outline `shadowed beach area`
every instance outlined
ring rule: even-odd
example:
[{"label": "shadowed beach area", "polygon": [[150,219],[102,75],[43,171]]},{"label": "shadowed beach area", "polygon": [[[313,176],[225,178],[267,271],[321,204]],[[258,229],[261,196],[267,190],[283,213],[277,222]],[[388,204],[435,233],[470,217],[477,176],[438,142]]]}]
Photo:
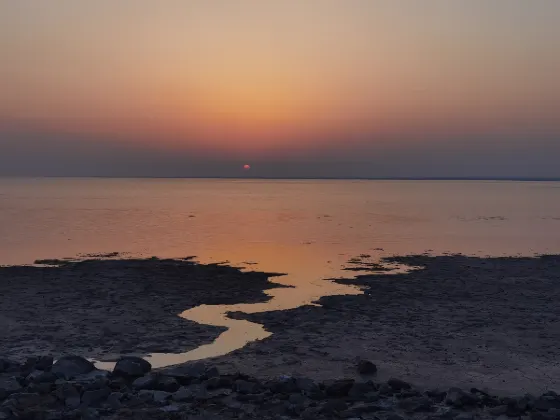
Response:
[{"label": "shadowed beach area", "polygon": [[[336,281],[360,285],[365,293],[357,295],[323,297],[315,304],[288,310],[249,314],[237,312],[229,316],[261,324],[273,335],[210,361],[225,371],[241,371],[261,378],[297,373],[323,380],[335,377],[355,377],[356,360],[367,359],[378,364],[378,378],[400,377],[421,386],[476,386],[507,393],[534,392],[557,388],[560,384],[559,348],[560,332],[560,256],[546,256],[535,258],[484,258],[455,255],[433,257],[425,255],[387,258],[383,263],[397,263],[420,268],[399,274],[368,274]],[[89,260],[42,267],[22,266],[0,268],[1,322],[0,355],[21,360],[29,355],[48,354],[58,357],[64,354],[77,354],[98,360],[115,360],[120,354],[181,353],[212,342],[225,328],[200,324],[178,317],[181,312],[199,305],[216,305],[266,302],[269,298],[263,291],[277,286],[268,280],[277,274],[241,271],[228,266],[196,264],[188,260]]]}]

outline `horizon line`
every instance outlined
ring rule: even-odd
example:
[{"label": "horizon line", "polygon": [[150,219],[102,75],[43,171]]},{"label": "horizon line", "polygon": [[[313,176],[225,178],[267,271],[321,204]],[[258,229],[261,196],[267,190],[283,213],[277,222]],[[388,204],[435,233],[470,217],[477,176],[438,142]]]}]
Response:
[{"label": "horizon line", "polygon": [[141,175],[137,176],[131,175],[127,176],[95,175],[86,175],[82,176],[70,175],[0,175],[0,178],[20,178],[31,179],[52,178],[85,179],[199,179],[236,180],[352,180],[375,181],[503,181],[548,182],[560,182],[560,177],[495,177],[490,176],[470,177],[350,177],[327,177],[311,176],[307,177],[273,176],[153,176]]}]

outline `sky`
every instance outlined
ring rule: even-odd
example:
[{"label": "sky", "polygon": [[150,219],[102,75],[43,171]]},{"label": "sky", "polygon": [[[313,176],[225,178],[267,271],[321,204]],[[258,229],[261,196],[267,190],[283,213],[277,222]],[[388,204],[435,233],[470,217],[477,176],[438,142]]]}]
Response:
[{"label": "sky", "polygon": [[[219,176],[312,177],[560,177],[560,1],[554,0],[133,0],[0,0],[0,175],[61,176]],[[250,171],[242,171],[245,163],[252,165]]]}]

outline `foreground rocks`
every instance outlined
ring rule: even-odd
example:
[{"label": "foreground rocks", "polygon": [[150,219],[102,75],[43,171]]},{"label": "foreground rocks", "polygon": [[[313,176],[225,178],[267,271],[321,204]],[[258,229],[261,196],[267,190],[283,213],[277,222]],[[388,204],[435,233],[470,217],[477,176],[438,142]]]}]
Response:
[{"label": "foreground rocks", "polygon": [[[78,356],[66,356],[55,362],[49,357],[31,358],[22,364],[0,359],[0,419],[183,419],[303,419],[378,419],[382,420],[425,419],[455,419],[459,420],[520,418],[524,420],[549,420],[560,419],[560,396],[554,392],[548,392],[540,396],[529,395],[501,398],[477,389],[420,390],[406,382],[396,379],[381,383],[340,379],[318,383],[308,378],[285,376],[264,381],[242,374],[221,375],[216,368],[199,363],[170,368],[153,372],[149,363],[141,359],[130,357],[121,358],[113,372],[97,370],[89,361]],[[362,361],[357,368],[361,369],[366,365],[373,371],[370,365]]]}]

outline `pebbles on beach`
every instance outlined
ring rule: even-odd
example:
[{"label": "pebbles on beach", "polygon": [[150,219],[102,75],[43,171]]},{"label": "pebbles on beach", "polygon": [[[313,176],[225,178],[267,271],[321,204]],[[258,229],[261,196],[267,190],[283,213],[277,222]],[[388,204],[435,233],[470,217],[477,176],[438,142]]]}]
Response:
[{"label": "pebbles on beach", "polygon": [[381,420],[428,419],[468,420],[475,419],[504,419],[517,418],[535,420],[560,419],[560,396],[551,391],[537,397],[530,395],[503,398],[475,389],[469,391],[453,388],[446,391],[423,391],[404,381],[392,379],[385,383],[359,382],[352,379],[340,379],[324,382],[316,382],[308,378],[285,376],[265,381],[240,373],[229,375],[220,374],[216,367],[197,363],[152,372],[149,362],[137,358],[123,357],[112,372],[90,369],[89,361],[79,356],[65,356],[52,365],[52,358],[31,358],[21,364],[0,358],[0,419],[122,419],[126,418],[173,419],[318,419],[377,419]]}]

